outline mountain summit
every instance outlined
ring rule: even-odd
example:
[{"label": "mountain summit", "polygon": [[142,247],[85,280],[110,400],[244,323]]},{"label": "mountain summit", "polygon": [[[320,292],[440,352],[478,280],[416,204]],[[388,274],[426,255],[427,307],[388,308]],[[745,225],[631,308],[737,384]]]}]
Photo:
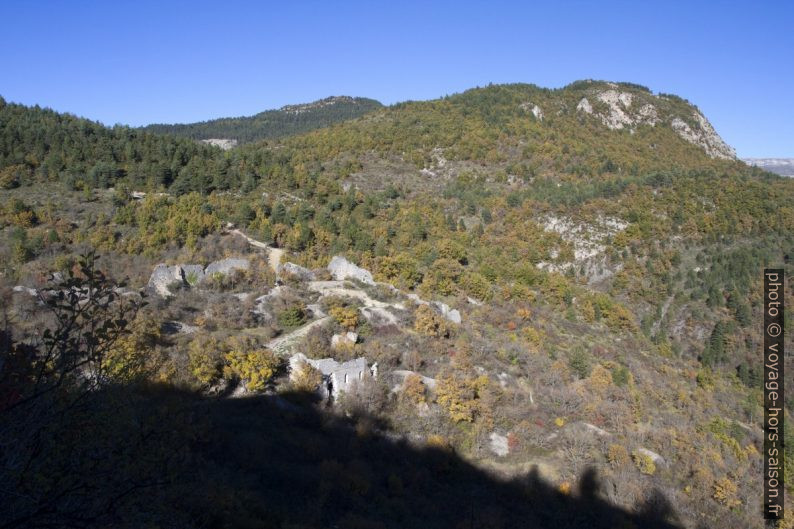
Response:
[{"label": "mountain summit", "polygon": [[[644,88],[636,85],[609,83],[593,83],[593,87],[586,91],[591,97],[583,96],[576,107],[577,112],[591,115],[602,122],[605,126],[613,130],[627,128],[633,132],[635,127],[645,125],[653,127],[659,124],[669,125],[681,138],[702,148],[710,157],[717,158],[732,159],[736,157],[735,150],[724,142],[709,122],[697,108],[685,108],[680,97],[662,94],[654,95]],[[597,108],[594,109],[591,99],[597,101]]]}]

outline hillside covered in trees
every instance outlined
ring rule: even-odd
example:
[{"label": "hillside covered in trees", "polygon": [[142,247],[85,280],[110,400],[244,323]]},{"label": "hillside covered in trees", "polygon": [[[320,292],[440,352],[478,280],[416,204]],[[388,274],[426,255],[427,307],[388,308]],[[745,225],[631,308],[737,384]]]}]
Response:
[{"label": "hillside covered in trees", "polygon": [[240,144],[269,139],[275,139],[306,132],[358,117],[382,107],[379,102],[371,99],[356,97],[339,96],[327,98],[306,104],[289,105],[276,110],[270,110],[248,117],[224,118],[189,124],[155,124],[142,128],[149,132],[167,134],[199,140],[219,138],[236,140]]},{"label": "hillside covered in trees", "polygon": [[[43,328],[60,329],[48,307],[67,313],[80,303],[50,293],[79,291],[94,274],[83,254],[96,250],[113,298],[95,316],[147,293],[147,301],[113,323],[99,341],[108,345],[89,358],[101,376],[68,375],[51,398],[65,406],[91,382],[93,402],[23,432],[42,443],[68,439],[88,477],[105,470],[91,465],[91,453],[113,452],[114,437],[97,436],[82,450],[77,417],[118,432],[141,427],[141,445],[115,457],[125,463],[110,493],[95,503],[84,501],[90,478],[70,487],[67,448],[41,460],[33,442],[28,467],[9,460],[0,479],[28,486],[13,507],[17,517],[49,521],[76,505],[95,514],[82,525],[108,524],[134,511],[157,526],[258,526],[270,512],[272,527],[404,527],[414,524],[417,504],[430,527],[515,527],[521,518],[531,526],[632,526],[755,527],[760,516],[761,332],[761,268],[778,266],[791,276],[794,247],[794,182],[739,162],[697,108],[684,99],[631,84],[583,81],[555,90],[525,84],[489,86],[434,100],[373,107],[358,117],[254,142],[225,151],[168,134],[102,125],[52,111],[0,102],[0,284],[6,324],[2,344],[12,361],[0,365],[0,378],[11,390],[0,396],[0,413],[23,413],[23,401],[60,377],[61,364],[39,360],[58,343],[39,339]],[[283,343],[313,359],[377,362],[379,376],[329,406],[312,403],[315,375],[287,381]],[[372,283],[330,278],[327,265],[338,255],[372,272]],[[158,292],[146,287],[158,262],[193,271]],[[421,496],[476,506],[477,513],[426,510]],[[229,257],[250,263],[238,273],[194,276]],[[157,428],[156,412],[179,418],[182,435]],[[61,503],[31,494],[41,474]],[[417,492],[426,467],[443,493]],[[555,518],[538,503],[570,509],[570,517]],[[432,300],[460,313],[456,319],[421,300]],[[245,414],[268,442],[253,442]],[[501,496],[529,502],[512,512]],[[336,338],[350,331],[358,338],[341,346]],[[0,428],[0,442],[23,434]],[[179,133],[198,139],[205,133],[186,129]],[[34,405],[41,409],[60,409],[47,400]],[[293,497],[273,486],[286,482]],[[187,481],[202,485],[185,495]],[[223,463],[227,450],[240,460]]]}]

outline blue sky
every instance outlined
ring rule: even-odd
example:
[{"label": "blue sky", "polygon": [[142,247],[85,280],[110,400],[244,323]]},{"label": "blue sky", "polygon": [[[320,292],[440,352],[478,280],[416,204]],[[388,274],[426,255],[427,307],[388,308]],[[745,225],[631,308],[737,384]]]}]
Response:
[{"label": "blue sky", "polygon": [[312,101],[330,95],[355,95],[375,98],[385,103],[433,98],[490,83],[527,82],[555,88],[585,78],[637,82],[657,91],[675,93],[697,104],[727,142],[736,147],[740,156],[794,156],[794,2],[675,2],[464,2],[317,2],[159,1],[57,2],[4,0],[0,5],[0,62],[0,94],[9,101],[46,106],[107,123],[139,125],[155,122],[188,122],[224,116],[247,115],[286,104]]}]

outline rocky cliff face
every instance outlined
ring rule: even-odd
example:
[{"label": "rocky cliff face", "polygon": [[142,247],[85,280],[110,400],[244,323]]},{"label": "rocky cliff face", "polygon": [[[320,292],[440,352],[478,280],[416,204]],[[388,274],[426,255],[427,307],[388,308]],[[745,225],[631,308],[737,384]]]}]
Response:
[{"label": "rocky cliff face", "polygon": [[577,103],[576,111],[584,116],[591,116],[613,131],[627,128],[633,132],[636,127],[645,125],[653,127],[662,124],[669,126],[683,139],[701,148],[712,158],[732,159],[736,158],[735,150],[724,141],[705,117],[696,108],[689,106],[685,111],[680,105],[672,106],[667,96],[629,91],[614,83],[607,83],[607,89],[595,87]]},{"label": "rocky cliff face", "polygon": [[733,159],[737,157],[734,149],[725,143],[705,117],[700,112],[694,112],[693,116],[696,122],[695,128],[689,126],[685,121],[677,117],[672,120],[671,124],[674,130],[684,139],[704,149],[707,154],[713,158]]}]

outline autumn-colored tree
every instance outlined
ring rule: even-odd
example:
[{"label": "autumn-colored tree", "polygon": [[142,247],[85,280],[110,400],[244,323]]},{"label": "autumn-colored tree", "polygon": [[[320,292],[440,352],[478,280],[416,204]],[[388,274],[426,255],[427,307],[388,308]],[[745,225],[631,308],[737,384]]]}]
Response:
[{"label": "autumn-colored tree", "polygon": [[609,446],[607,454],[607,459],[612,466],[616,468],[622,467],[626,465],[631,461],[627,449],[623,445],[614,443]]},{"label": "autumn-colored tree", "polygon": [[291,386],[295,391],[306,392],[313,392],[319,387],[323,380],[323,376],[321,372],[307,362],[301,361],[293,370],[290,375]]},{"label": "autumn-colored tree", "polygon": [[103,370],[107,377],[115,381],[126,382],[151,376],[159,366],[156,354],[156,348],[161,335],[159,323],[151,316],[139,311],[136,317],[129,327],[129,333],[122,336],[110,347],[103,359]]},{"label": "autumn-colored tree", "polygon": [[428,272],[424,277],[421,287],[422,291],[428,294],[435,294],[450,295],[455,293],[457,289],[457,284],[463,271],[463,267],[457,260],[443,258],[435,261]]},{"label": "autumn-colored tree", "polygon": [[234,350],[226,353],[224,357],[227,364],[224,368],[224,375],[228,377],[235,376],[246,382],[246,388],[250,391],[261,391],[276,372],[282,362],[272,351],[262,348],[248,351]]},{"label": "autumn-colored tree", "polygon": [[449,329],[443,317],[436,313],[429,305],[423,304],[418,307],[415,312],[415,320],[414,327],[416,331],[423,335],[435,337],[445,337],[449,335]]},{"label": "autumn-colored tree", "polygon": [[346,329],[351,330],[355,329],[359,322],[358,310],[351,307],[335,306],[330,309],[330,314],[339,325]]},{"label": "autumn-colored tree", "polygon": [[514,432],[509,432],[507,435],[507,439],[508,449],[510,453],[513,453],[520,448],[521,444],[521,440],[519,436]]},{"label": "autumn-colored tree", "polygon": [[587,380],[587,386],[595,393],[602,396],[606,390],[612,385],[612,373],[601,364],[597,364],[592,370]]},{"label": "autumn-colored tree", "polygon": [[419,270],[419,265],[416,260],[403,253],[399,253],[392,256],[385,256],[381,257],[376,260],[375,272],[378,278],[389,283],[394,283],[402,288],[413,288],[421,282],[423,277]]},{"label": "autumn-colored tree", "polygon": [[204,385],[208,385],[220,376],[222,363],[220,345],[217,339],[203,335],[199,335],[191,341],[188,350],[188,362],[190,371],[195,380]]},{"label": "autumn-colored tree", "polygon": [[530,309],[525,307],[519,307],[516,311],[516,317],[523,321],[526,321],[530,319],[532,315],[532,313]]},{"label": "autumn-colored tree", "polygon": [[481,412],[481,400],[487,390],[489,383],[488,377],[484,375],[473,377],[466,377],[459,374],[451,373],[439,378],[436,389],[436,399],[439,404],[448,414],[454,422],[472,422]]},{"label": "autumn-colored tree", "polygon": [[30,172],[25,165],[11,165],[0,170],[0,189],[12,189],[18,187],[25,177]]},{"label": "autumn-colored tree", "polygon": [[638,451],[632,452],[632,457],[637,468],[642,474],[653,475],[656,470],[656,465],[654,461],[652,456],[646,453]]},{"label": "autumn-colored tree", "polygon": [[405,377],[402,385],[401,398],[408,402],[416,404],[422,404],[426,402],[426,388],[421,376],[415,373],[412,373]]},{"label": "autumn-colored tree", "polygon": [[738,507],[742,503],[738,496],[738,487],[736,483],[727,476],[726,476],[714,482],[713,487],[713,493],[712,497],[719,503],[729,508]]},{"label": "autumn-colored tree", "polygon": [[437,243],[436,247],[439,257],[443,259],[448,259],[456,261],[462,264],[466,264],[466,250],[464,246],[457,242],[449,239],[443,239]]}]

